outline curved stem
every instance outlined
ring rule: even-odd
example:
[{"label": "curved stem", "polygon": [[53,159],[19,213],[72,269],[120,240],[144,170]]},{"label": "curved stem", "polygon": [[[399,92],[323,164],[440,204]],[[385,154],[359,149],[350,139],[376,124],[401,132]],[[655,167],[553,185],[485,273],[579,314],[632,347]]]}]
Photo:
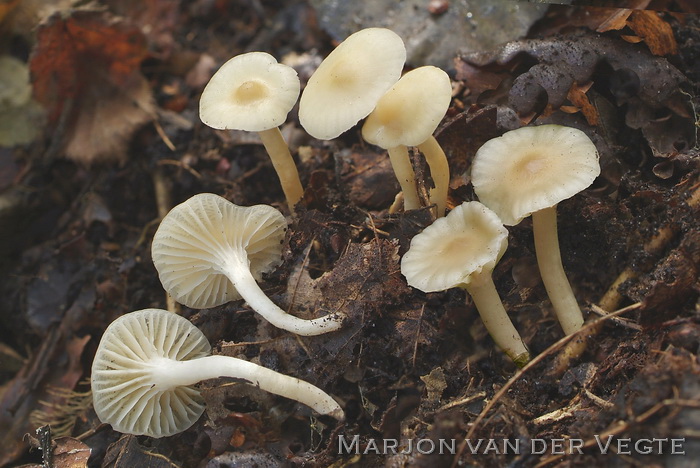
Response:
[{"label": "curved stem", "polygon": [[404,200],[404,211],[416,209],[420,208],[420,203],[415,181],[415,174],[409,158],[408,147],[401,145],[396,147],[388,149],[391,165],[402,189]]},{"label": "curved stem", "polygon": [[438,142],[432,135],[427,140],[417,147],[423,153],[430,168],[431,177],[435,186],[430,192],[430,197],[431,203],[435,203],[437,207],[437,217],[443,217],[445,214],[450,177],[449,165],[445,154]]},{"label": "curved stem", "polygon": [[288,147],[282,136],[281,131],[276,127],[271,129],[262,131],[258,133],[271,159],[274,168],[278,176],[290,210],[293,214],[295,205],[303,198],[303,190],[297,169]]},{"label": "curved stem", "polygon": [[296,317],[286,312],[273,303],[261,289],[250,272],[247,264],[230,262],[222,272],[227,276],[243,299],[247,302],[249,306],[274,326],[304,336],[313,336],[337,330],[341,327],[345,315],[340,313],[331,314],[317,319],[307,320]]},{"label": "curved stem", "polygon": [[534,239],[538,265],[543,282],[558,319],[564,331],[568,335],[578,331],[582,326],[584,322],[583,316],[564,271],[561,259],[557,231],[556,206],[541,210],[532,214]]},{"label": "curved stem", "polygon": [[154,370],[152,374],[155,384],[164,388],[192,385],[203,380],[221,377],[228,377],[242,379],[268,392],[300,402],[310,407],[318,413],[331,416],[337,419],[344,419],[343,411],[337,402],[329,395],[317,387],[300,379],[284,375],[253,363],[232,357],[216,355],[185,361],[164,359],[154,362]]},{"label": "curved stem", "polygon": [[463,286],[471,296],[486,328],[496,344],[520,367],[524,366],[530,359],[529,352],[511,321],[504,307],[493,282],[490,271],[486,271],[475,281]]}]

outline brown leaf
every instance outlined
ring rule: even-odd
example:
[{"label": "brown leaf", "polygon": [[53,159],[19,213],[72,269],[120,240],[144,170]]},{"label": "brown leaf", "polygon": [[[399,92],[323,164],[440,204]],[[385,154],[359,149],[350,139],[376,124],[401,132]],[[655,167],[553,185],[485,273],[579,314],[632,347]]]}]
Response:
[{"label": "brown leaf", "polygon": [[599,122],[598,112],[588,98],[586,94],[592,83],[589,83],[582,86],[575,82],[574,82],[571,87],[567,96],[570,102],[580,110],[590,125],[597,125]]},{"label": "brown leaf", "polygon": [[62,437],[54,440],[56,446],[53,452],[54,458],[54,464],[55,468],[86,468],[91,452],[90,448],[82,442],[76,439],[69,437]]},{"label": "brown leaf", "polygon": [[75,10],[68,16],[54,15],[38,28],[37,43],[30,61],[35,98],[48,109],[50,121],[56,125],[56,137],[68,157],[87,164],[100,160],[123,159],[129,139],[135,130],[152,119],[153,105],[150,88],[138,69],[147,52],[144,37],[138,29],[104,11]]},{"label": "brown leaf", "polygon": [[653,54],[659,56],[676,54],[678,50],[677,44],[671,27],[667,22],[663,21],[657,12],[646,10],[635,10],[629,17],[628,25],[636,34],[642,38]]}]

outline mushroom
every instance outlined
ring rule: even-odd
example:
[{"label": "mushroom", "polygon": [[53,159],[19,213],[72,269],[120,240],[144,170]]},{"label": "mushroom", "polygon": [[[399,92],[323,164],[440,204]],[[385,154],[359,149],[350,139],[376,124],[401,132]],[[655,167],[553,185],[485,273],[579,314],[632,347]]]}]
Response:
[{"label": "mushroom", "polygon": [[582,314],[562,266],[557,231],[556,207],[559,202],[569,198],[591,185],[600,172],[598,153],[594,144],[585,133],[577,129],[556,125],[543,125],[534,127],[526,127],[510,131],[500,137],[487,141],[477,152],[472,163],[471,176],[475,192],[483,203],[496,212],[506,225],[515,225],[524,218],[532,214],[534,237],[537,261],[545,288],[564,332],[568,335],[580,329],[584,321]]},{"label": "mushroom", "polygon": [[100,342],[92,366],[91,384],[94,409],[100,421],[110,424],[115,430],[123,433],[161,438],[184,431],[197,421],[204,410],[204,401],[194,384],[207,379],[226,377],[240,379],[265,391],[301,402],[321,414],[343,419],[343,411],[334,399],[317,387],[299,379],[284,375],[253,363],[232,357],[211,354],[211,347],[202,332],[183,317],[161,309],[145,309],[123,315],[109,325]]},{"label": "mushroom", "polygon": [[311,77],[302,93],[299,105],[299,115],[300,123],[310,135],[316,138],[327,140],[335,138],[349,129],[372,111],[381,97],[400,77],[406,58],[406,51],[402,40],[397,34],[388,29],[380,28],[367,28],[350,35],[328,55]]},{"label": "mushroom", "polygon": [[442,291],[455,287],[463,288],[471,295],[486,328],[498,346],[520,367],[530,360],[529,352],[507,314],[493,282],[492,271],[506,250],[508,233],[495,213],[479,202],[474,201],[463,203],[454,209],[445,217],[438,219],[411,240],[410,247],[401,260],[401,270],[409,285],[424,292]]},{"label": "mushroom", "polygon": [[443,70],[432,66],[423,66],[406,73],[379,101],[375,109],[369,114],[362,128],[363,138],[367,141],[388,150],[392,165],[401,185],[404,196],[404,204],[406,211],[420,207],[415,182],[415,177],[408,155],[407,146],[417,146],[426,157],[435,187],[430,191],[430,200],[437,205],[437,216],[442,217],[445,213],[449,180],[449,166],[444,152],[432,134],[444,116],[449,106],[452,92],[450,79]]},{"label": "mushroom", "polygon": [[257,132],[270,157],[275,170],[278,175],[289,208],[293,212],[295,206],[303,197],[303,190],[294,161],[278,127],[285,121],[289,112],[295,104],[300,92],[300,84],[296,71],[291,67],[278,63],[271,55],[261,52],[252,52],[233,57],[223,65],[211,78],[201,95],[199,110],[201,122],[215,129],[233,129]]},{"label": "mushroom", "polygon": [[214,307],[242,297],[253,309],[274,326],[300,335],[311,336],[336,330],[341,327],[344,315],[339,313],[312,320],[305,320],[286,313],[271,301],[260,288],[256,281],[263,274],[281,263],[281,252],[286,226],[284,216],[271,206],[259,205],[248,207],[240,207],[217,195],[205,193],[196,195],[172,209],[163,219],[154,236],[152,247],[152,258],[164,288],[175,300],[189,307],[200,309]]}]

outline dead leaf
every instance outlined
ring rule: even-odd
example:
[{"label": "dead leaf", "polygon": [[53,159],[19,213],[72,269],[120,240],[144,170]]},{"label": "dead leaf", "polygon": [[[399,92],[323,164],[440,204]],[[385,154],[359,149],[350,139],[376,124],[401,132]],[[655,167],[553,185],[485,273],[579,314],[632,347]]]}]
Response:
[{"label": "dead leaf", "polygon": [[37,41],[30,63],[35,98],[48,109],[50,122],[56,126],[54,138],[58,140],[67,157],[86,164],[100,161],[123,160],[132,133],[153,118],[154,108],[150,87],[139,71],[140,64],[147,55],[145,39],[139,29],[103,11],[87,10],[75,10],[68,16],[55,14],[39,27]]},{"label": "dead leaf", "polygon": [[429,401],[436,402],[440,400],[444,391],[447,387],[444,371],[441,367],[435,367],[429,374],[419,377],[426,384],[427,396]]},{"label": "dead leaf", "polygon": [[571,87],[567,96],[570,102],[579,109],[586,119],[587,122],[591,125],[598,125],[599,121],[599,117],[596,109],[587,97],[586,93],[591,87],[592,83],[589,83],[582,86],[575,82],[574,82]]},{"label": "dead leaf", "polygon": [[627,23],[634,32],[643,39],[653,54],[659,56],[676,54],[679,50],[671,26],[667,22],[663,21],[657,12],[646,10],[635,10],[630,16]]}]

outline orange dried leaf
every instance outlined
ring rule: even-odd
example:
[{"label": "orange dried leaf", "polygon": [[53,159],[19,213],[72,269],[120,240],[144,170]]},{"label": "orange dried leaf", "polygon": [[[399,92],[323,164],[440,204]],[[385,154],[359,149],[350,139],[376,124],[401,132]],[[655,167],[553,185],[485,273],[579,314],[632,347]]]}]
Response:
[{"label": "orange dried leaf", "polygon": [[659,56],[676,54],[678,49],[677,44],[671,26],[661,18],[657,12],[648,10],[635,10],[628,20],[629,27],[639,36],[643,39],[653,54]]},{"label": "orange dried leaf", "polygon": [[87,164],[100,160],[118,159],[123,157],[130,138],[135,130],[152,119],[153,107],[151,91],[139,70],[140,64],[147,55],[146,41],[139,29],[105,11],[75,10],[68,16],[54,15],[39,27],[36,46],[30,62],[34,94],[37,100],[47,108],[50,120],[60,133],[55,135],[68,157]]},{"label": "orange dried leaf", "polygon": [[572,104],[581,111],[589,124],[594,126],[598,124],[600,119],[597,110],[590,101],[586,93],[590,88],[592,84],[591,82],[581,85],[575,82],[574,82],[569,90],[567,97]]}]

